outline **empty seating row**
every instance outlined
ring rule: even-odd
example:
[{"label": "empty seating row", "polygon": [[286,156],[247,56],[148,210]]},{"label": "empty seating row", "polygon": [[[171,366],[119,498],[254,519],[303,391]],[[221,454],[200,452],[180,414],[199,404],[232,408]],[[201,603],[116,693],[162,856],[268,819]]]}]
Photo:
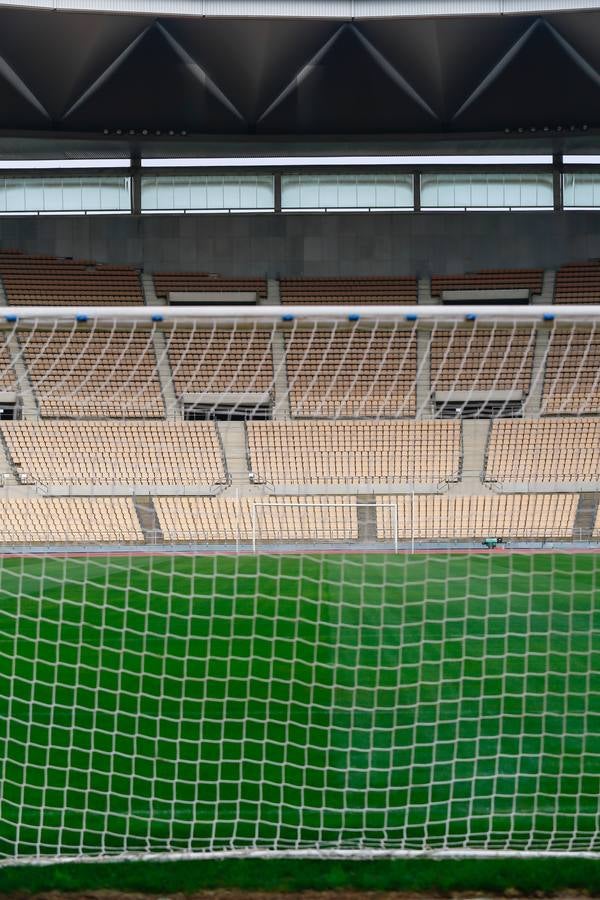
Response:
[{"label": "empty seating row", "polygon": [[85,498],[59,497],[29,498],[0,498],[0,544],[69,543],[88,544],[114,542],[142,543],[144,538],[132,500],[128,498],[107,497]]},{"label": "empty seating row", "polygon": [[358,524],[356,498],[313,497],[217,498],[195,497],[158,497],[153,500],[162,534],[166,542],[187,541],[219,541],[224,542],[243,541],[341,541],[358,539]]},{"label": "empty seating row", "polygon": [[89,305],[140,304],[144,302],[139,271],[131,267],[99,264],[82,260],[39,255],[27,255],[16,251],[0,250],[0,276],[8,303],[16,305]]},{"label": "empty seating row", "polygon": [[[0,390],[12,392],[16,392],[18,388],[17,380],[11,352],[7,343],[2,341],[0,336]],[[7,334],[4,335],[6,340]]]},{"label": "empty seating row", "polygon": [[[292,328],[285,336],[285,356],[291,415],[297,417],[404,417],[416,414],[417,337],[413,329],[401,326],[373,329]],[[156,354],[151,331],[80,329],[19,331],[19,340],[41,416],[118,417],[160,417],[165,415]],[[269,392],[274,380],[272,332],[258,328],[198,329],[175,326],[165,331],[168,360],[177,398],[188,392]],[[437,327],[430,338],[431,391],[519,391],[525,396],[530,388],[536,335],[528,328]],[[600,412],[600,331],[592,326],[557,327],[549,336],[543,384],[542,414]],[[8,391],[16,388],[10,355],[5,348],[0,359],[0,382]]]},{"label": "empty seating row", "polygon": [[578,419],[556,419],[528,420],[508,419],[495,421],[491,429],[488,444],[485,480],[509,483],[548,482],[592,482],[600,480],[600,419],[582,418]]},{"label": "empty seating row", "polygon": [[246,425],[251,468],[255,481],[276,484],[353,484],[402,482],[417,483],[438,483],[458,478],[460,465],[461,435],[459,422],[407,421],[373,423],[358,421],[354,423],[308,421],[304,422],[251,422]]},{"label": "empty seating row", "polygon": [[47,485],[116,485],[131,486],[154,485],[183,485],[208,486],[226,483],[226,472],[219,438],[214,422],[139,422],[121,421],[117,423],[67,421],[46,422],[3,422],[1,428],[13,465],[23,479]]},{"label": "empty seating row", "polygon": [[[144,302],[139,270],[130,266],[102,264],[91,261],[37,254],[26,254],[16,250],[2,249],[0,253],[0,276],[9,303],[20,305],[102,304],[140,304]],[[417,303],[417,278],[413,276],[347,277],[284,278],[280,280],[281,302],[285,304],[340,303],[365,304],[388,303],[403,305]],[[543,273],[541,269],[490,270],[431,276],[431,295],[437,299],[446,290],[479,290],[524,289],[535,295],[542,292]],[[205,272],[158,272],[153,275],[155,292],[160,299],[166,299],[171,292],[252,292],[260,299],[267,298],[267,280],[260,277],[235,277]],[[556,273],[554,299],[556,303],[598,303],[600,299],[600,260],[592,260],[564,265]]]},{"label": "empty seating row", "polygon": [[86,329],[79,331],[46,331],[19,332],[19,339],[33,389],[42,417],[163,417],[165,412],[157,370],[157,362],[151,332]]},{"label": "empty seating row", "polygon": [[574,494],[495,494],[452,497],[445,495],[376,497],[377,537],[386,540],[429,539],[470,539],[481,540],[487,537],[520,539],[569,538],[573,536],[578,497]]},{"label": "empty seating row", "polygon": [[404,305],[417,303],[417,278],[410,276],[402,277],[322,278],[285,278],[280,280],[280,299],[283,304],[329,304],[350,303],[355,305],[392,304]]},{"label": "empty seating row", "polygon": [[557,271],[555,281],[554,301],[558,304],[583,303],[595,304],[600,303],[600,260],[592,260],[563,266]]},{"label": "empty seating row", "polygon": [[600,412],[600,330],[595,325],[555,329],[550,338],[545,366],[541,412],[547,415],[571,413],[583,414]]},{"label": "empty seating row", "polygon": [[393,329],[377,331],[315,330],[296,330],[286,338],[286,361],[291,415],[299,417],[343,417],[379,416],[386,417],[411,416],[416,412],[417,343],[414,331]]},{"label": "empty seating row", "polygon": [[529,392],[535,343],[535,330],[530,328],[476,327],[471,328],[438,326],[434,331],[431,341],[431,374],[432,390],[443,391],[499,391],[522,391],[524,395]]},{"label": "empty seating row", "polygon": [[[310,498],[286,497],[250,498],[164,497],[154,498],[157,520],[164,542],[224,542],[333,542],[356,541],[359,537],[357,501],[355,497],[315,497]],[[378,540],[481,540],[487,537],[523,540],[576,538],[575,527],[577,496],[572,494],[491,494],[486,496],[449,497],[445,495],[387,496],[375,498],[376,532]],[[107,497],[84,498],[62,497],[32,498],[0,498],[0,544],[95,543],[142,543],[145,539],[131,498]],[[600,537],[600,509],[596,518],[594,537]]]},{"label": "empty seating row", "polygon": [[179,397],[186,392],[244,392],[266,392],[271,389],[273,378],[273,361],[271,344],[272,332],[249,329],[218,330],[174,328],[165,334],[168,348],[168,356],[176,393]]},{"label": "empty seating row", "polygon": [[[0,426],[13,467],[22,480],[49,485],[200,486],[225,485],[228,481],[218,430],[213,422],[179,422],[121,420],[117,422],[59,420],[35,421],[4,421]],[[461,427],[458,421],[422,420],[331,422],[310,420],[302,421],[254,421],[246,424],[249,471],[254,482],[277,484],[435,484],[459,479],[461,462]],[[490,428],[484,481],[521,484],[529,482],[588,483],[600,480],[600,419],[510,420],[495,421]]]}]

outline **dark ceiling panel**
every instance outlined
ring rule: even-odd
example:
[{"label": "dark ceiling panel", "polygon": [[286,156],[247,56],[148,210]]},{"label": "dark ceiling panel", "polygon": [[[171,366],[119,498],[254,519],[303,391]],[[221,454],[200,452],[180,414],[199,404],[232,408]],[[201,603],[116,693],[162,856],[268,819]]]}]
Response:
[{"label": "dark ceiling panel", "polygon": [[58,14],[54,12],[41,11],[34,13],[36,27],[32,27],[32,12],[25,10],[2,9],[0,13],[0,54],[10,62],[53,118],[58,121],[81,94],[131,42],[149,24],[143,17],[115,16],[78,13]]},{"label": "dark ceiling panel", "polygon": [[546,20],[600,73],[600,12],[596,11],[547,16]]},{"label": "dark ceiling panel", "polygon": [[188,133],[200,146],[208,134],[215,147],[231,138],[271,142],[275,147],[282,136],[309,145],[314,136],[339,142],[347,138],[414,140],[488,140],[506,130],[589,125],[584,138],[589,143],[600,124],[600,12],[555,14],[544,19],[516,16],[370,20],[358,23],[318,20],[164,18],[0,8],[0,127],[9,139],[25,131],[80,134],[135,131],[131,145],[138,152],[141,131]]},{"label": "dark ceiling panel", "polygon": [[307,61],[311,59],[340,26],[334,22],[305,20],[262,20],[164,19],[162,24],[209,74],[250,123],[255,122]]},{"label": "dark ceiling panel", "polygon": [[322,56],[305,68],[282,100],[275,104],[259,124],[260,132],[320,133],[401,132],[438,130],[439,123],[369,52],[352,27],[342,26],[333,42]]},{"label": "dark ceiling panel", "polygon": [[115,128],[156,131],[185,130],[198,133],[244,131],[243,123],[213,92],[196,67],[179,56],[157,24],[149,29],[115,68],[65,119],[64,125],[76,130]]},{"label": "dark ceiling panel", "polygon": [[580,63],[565,48],[543,20],[539,20],[513,57],[505,62],[499,61],[496,71],[486,87],[465,107],[455,120],[456,126],[461,129],[494,130],[562,125],[600,124],[600,85]]},{"label": "dark ceiling panel", "polygon": [[387,21],[377,20],[360,23],[360,29],[431,106],[444,123],[449,123],[466,98],[472,93],[488,72],[493,61],[503,56],[525,30],[532,20],[509,16],[493,18],[406,19]]},{"label": "dark ceiling panel", "polygon": [[38,108],[34,98],[30,96],[27,86],[23,84],[19,85],[19,79],[13,78],[10,70],[3,62],[0,66],[0,129],[13,128],[29,129],[48,128],[51,124],[49,119],[44,113],[43,109]]}]

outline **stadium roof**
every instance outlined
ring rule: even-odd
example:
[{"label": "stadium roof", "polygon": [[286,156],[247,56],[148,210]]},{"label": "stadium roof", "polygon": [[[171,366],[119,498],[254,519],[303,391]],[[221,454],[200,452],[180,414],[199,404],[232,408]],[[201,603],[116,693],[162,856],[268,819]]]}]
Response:
[{"label": "stadium roof", "polygon": [[[39,154],[42,145],[53,155],[87,151],[105,156],[132,149],[162,155],[216,152],[257,153],[257,148],[284,153],[334,146],[339,153],[406,146],[486,149],[511,144],[518,149],[597,149],[600,126],[600,14],[599,3],[528,0],[404,0],[330,0],[259,2],[200,0],[122,0],[140,11],[139,15],[15,8],[0,3],[0,155]],[[155,14],[165,9],[204,10],[204,17]],[[504,15],[447,15],[467,8],[481,13],[501,9]],[[244,9],[257,17],[218,16],[215,11],[238,13]],[[276,5],[279,17],[258,17]],[[112,9],[122,10],[121,0],[106,0]],[[542,7],[549,10],[570,7],[569,11],[538,13]],[[86,0],[87,10],[106,1]],[[301,17],[310,7],[314,18]],[[416,16],[418,8],[432,14]],[[525,7],[536,14],[520,14]]]}]

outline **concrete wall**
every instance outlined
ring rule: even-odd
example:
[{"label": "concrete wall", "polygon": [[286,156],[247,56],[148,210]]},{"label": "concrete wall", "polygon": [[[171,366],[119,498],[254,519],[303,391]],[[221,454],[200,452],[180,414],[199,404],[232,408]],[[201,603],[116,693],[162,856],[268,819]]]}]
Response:
[{"label": "concrete wall", "polygon": [[488,213],[268,214],[261,215],[41,217],[0,218],[0,246],[36,252],[131,264],[151,270],[203,270],[239,275],[265,274],[269,276],[408,274],[425,275],[494,267],[556,267],[562,262],[600,257],[600,212],[554,213],[550,212]]}]

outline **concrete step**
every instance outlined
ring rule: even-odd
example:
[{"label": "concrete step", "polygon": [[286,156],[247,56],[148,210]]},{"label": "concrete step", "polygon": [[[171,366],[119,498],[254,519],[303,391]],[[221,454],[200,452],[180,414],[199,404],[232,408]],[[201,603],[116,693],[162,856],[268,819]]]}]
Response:
[{"label": "concrete step", "polygon": [[431,399],[432,386],[431,381],[430,358],[432,328],[421,324],[417,331],[417,365],[416,388],[416,399],[417,415],[423,419],[433,417],[433,407]]},{"label": "concrete step", "polygon": [[133,501],[140,525],[147,543],[155,544],[164,542],[164,538],[153,501],[149,495],[142,497],[134,497]]},{"label": "concrete step", "polygon": [[540,416],[543,391],[545,368],[551,324],[547,323],[539,323],[536,332],[529,392],[523,406],[523,412],[525,416],[530,417]]},{"label": "concrete step", "polygon": [[153,336],[153,342],[157,364],[157,373],[165,406],[165,414],[168,419],[176,419],[181,418],[181,411],[178,406],[175,392],[170,363],[168,356],[165,336],[159,329],[155,329]]},{"label": "concrete step", "polygon": [[[377,540],[376,501],[375,496],[367,494],[358,494],[357,499],[358,537],[359,541],[365,541],[372,542]],[[339,498],[341,502],[348,502],[343,498]]]},{"label": "concrete step", "polygon": [[429,276],[425,276],[418,279],[417,292],[417,303],[420,305],[431,305],[437,302],[437,300],[431,296],[431,281]]},{"label": "concrete step", "polygon": [[5,486],[19,484],[16,469],[12,464],[8,448],[0,430],[0,483]]},{"label": "concrete step", "polygon": [[574,525],[574,534],[576,538],[591,538],[597,514],[600,498],[600,493],[585,492],[580,495]]},{"label": "concrete step", "polygon": [[462,420],[462,432],[463,450],[462,473],[463,478],[467,477],[476,478],[480,480],[484,471],[485,461],[485,455],[490,425],[490,421],[481,419],[471,420]]},{"label": "concrete step", "polygon": [[225,465],[230,479],[229,492],[235,494],[236,490],[242,491],[246,494],[251,486],[246,445],[246,429],[243,422],[218,422],[217,426],[225,459]]},{"label": "concrete step", "polygon": [[532,305],[551,305],[554,301],[554,292],[556,276],[556,271],[554,270],[548,269],[544,271],[542,290],[541,294],[532,296]]},{"label": "concrete step", "polygon": [[288,419],[291,417],[289,397],[289,388],[285,355],[285,346],[284,337],[282,333],[275,331],[272,337],[272,352],[274,376],[273,389],[274,394],[273,419]]},{"label": "concrete step", "polygon": [[146,305],[162,305],[163,300],[156,297],[152,273],[142,272],[140,277],[144,298]]},{"label": "concrete step", "polygon": [[281,302],[280,297],[280,292],[279,281],[275,279],[268,279],[267,284],[267,297],[263,300],[259,300],[259,305],[268,305],[266,306],[280,305]]},{"label": "concrete step", "polygon": [[448,494],[452,496],[468,496],[479,495],[488,491],[489,487],[482,483],[483,474],[485,465],[485,456],[490,424],[489,420],[462,420],[463,457],[462,462],[462,473],[461,480],[448,484]]},{"label": "concrete step", "polygon": [[18,392],[22,406],[22,415],[25,420],[38,420],[39,414],[35,394],[33,390],[23,356],[23,349],[14,333],[7,340],[6,345],[11,356],[12,364],[14,370],[17,383]]}]

